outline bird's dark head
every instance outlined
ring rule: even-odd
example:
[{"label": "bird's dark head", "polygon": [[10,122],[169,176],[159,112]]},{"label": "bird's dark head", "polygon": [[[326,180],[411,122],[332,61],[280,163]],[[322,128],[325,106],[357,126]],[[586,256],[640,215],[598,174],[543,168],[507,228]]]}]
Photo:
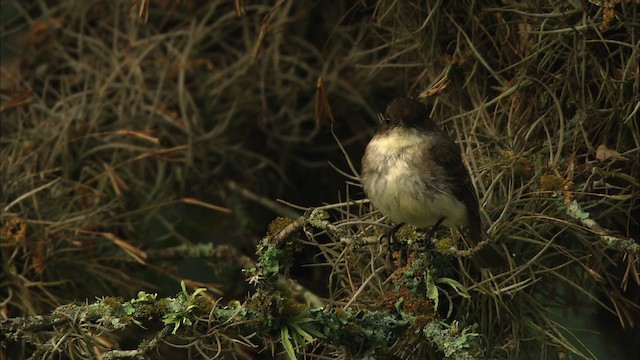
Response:
[{"label": "bird's dark head", "polygon": [[431,130],[435,129],[435,125],[433,123],[428,117],[428,113],[427,108],[423,104],[416,100],[408,98],[396,98],[387,105],[384,115],[384,124],[386,128],[397,126],[411,127],[426,130]]}]

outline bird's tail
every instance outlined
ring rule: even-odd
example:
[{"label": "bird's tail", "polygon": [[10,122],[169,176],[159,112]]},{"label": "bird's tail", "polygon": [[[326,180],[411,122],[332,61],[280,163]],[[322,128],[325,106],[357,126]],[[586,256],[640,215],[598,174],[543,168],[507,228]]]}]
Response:
[{"label": "bird's tail", "polygon": [[472,259],[477,266],[481,268],[509,268],[509,262],[505,254],[498,249],[490,240],[487,234],[482,231],[478,225],[478,227],[469,227],[470,237],[474,247],[482,243],[483,245],[473,254]]},{"label": "bird's tail", "polygon": [[478,267],[483,268],[509,268],[509,263],[507,257],[493,244],[487,241],[484,245],[473,254],[472,258],[474,262]]}]

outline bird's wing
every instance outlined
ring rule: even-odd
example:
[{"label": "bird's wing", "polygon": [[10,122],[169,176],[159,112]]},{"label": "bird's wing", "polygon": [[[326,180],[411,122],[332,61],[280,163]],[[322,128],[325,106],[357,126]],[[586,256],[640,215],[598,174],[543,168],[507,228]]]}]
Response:
[{"label": "bird's wing", "polygon": [[[441,167],[444,174],[449,180],[451,192],[466,205],[468,213],[468,221],[469,235],[472,243],[476,244],[483,240],[483,233],[479,211],[479,207],[475,190],[472,185],[470,176],[463,162],[459,148],[452,140],[445,136],[443,136],[434,141],[431,147],[427,150],[431,155],[434,162]],[[481,268],[507,268],[509,265],[508,259],[493,244],[488,243],[477,251],[473,257],[474,262]]]},{"label": "bird's wing", "polygon": [[472,239],[474,243],[481,241],[481,225],[478,202],[475,191],[471,182],[470,176],[462,160],[460,149],[446,134],[442,136],[435,137],[430,147],[425,150],[434,162],[441,168],[444,175],[448,180],[450,190],[452,194],[466,205],[468,213],[468,225]]}]

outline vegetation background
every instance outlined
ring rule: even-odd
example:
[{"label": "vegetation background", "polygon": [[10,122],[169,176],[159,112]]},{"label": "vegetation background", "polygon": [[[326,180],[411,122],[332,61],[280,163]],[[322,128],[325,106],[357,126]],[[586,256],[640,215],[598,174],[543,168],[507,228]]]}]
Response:
[{"label": "vegetation background", "polygon": [[[217,0],[1,1],[1,140],[2,358],[271,358],[303,356],[307,358],[624,359],[639,353],[640,159],[640,1],[269,1]],[[480,196],[484,220],[493,239],[512,257],[509,271],[478,272],[444,232],[437,252],[390,255],[376,240],[386,229],[385,220],[369,209],[357,181],[360,156],[377,126],[376,116],[394,96],[416,96],[444,78],[449,81],[441,93],[427,98],[432,118],[458,140]],[[410,242],[418,235],[409,228],[402,235]]]}]

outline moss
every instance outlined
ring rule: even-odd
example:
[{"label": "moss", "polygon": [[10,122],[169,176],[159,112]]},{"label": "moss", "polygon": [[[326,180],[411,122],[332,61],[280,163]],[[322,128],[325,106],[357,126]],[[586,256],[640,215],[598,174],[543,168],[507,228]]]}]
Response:
[{"label": "moss", "polygon": [[194,299],[194,303],[197,307],[197,313],[206,316],[214,309],[215,303],[216,302],[212,302],[209,298],[202,296]]},{"label": "moss", "polygon": [[7,220],[3,220],[3,224],[0,228],[0,236],[3,245],[12,245],[14,246],[23,243],[26,237],[27,231],[27,223],[23,219],[17,218],[10,218]]},{"label": "moss", "polygon": [[508,150],[502,153],[500,158],[500,162],[505,164],[505,166],[510,166],[514,176],[517,179],[525,180],[530,178],[534,173],[535,169],[535,165],[527,158],[523,156],[514,154],[514,151]]},{"label": "moss", "polygon": [[169,299],[167,298],[162,298],[157,301],[155,306],[154,308],[154,312],[159,313],[163,313],[167,311],[169,303]]},{"label": "moss", "polygon": [[456,243],[454,239],[450,236],[447,237],[439,239],[436,243],[436,247],[437,251],[443,254],[450,254],[452,249],[456,249]]},{"label": "moss", "polygon": [[297,316],[305,312],[309,307],[308,305],[295,300],[290,295],[284,299],[281,313],[284,318],[289,318]]},{"label": "moss", "polygon": [[541,175],[539,182],[541,191],[563,191],[565,184],[565,179],[559,176],[555,175]]},{"label": "moss", "polygon": [[423,245],[417,243],[422,240],[423,234],[416,231],[415,227],[411,226],[402,226],[395,234],[395,238],[400,239],[410,246],[419,246]]},{"label": "moss", "polygon": [[295,221],[295,219],[284,217],[278,217],[275,219],[269,224],[267,234],[268,237],[271,237],[279,233]]},{"label": "moss", "polygon": [[114,311],[119,310],[123,304],[124,300],[122,297],[106,297],[101,300],[102,304],[106,306],[111,308]]},{"label": "moss", "polygon": [[279,319],[284,307],[284,299],[280,293],[278,292],[267,293],[263,291],[259,291],[251,297],[247,302],[245,306],[253,313],[257,314],[261,317],[255,319],[259,321],[258,327],[269,331],[279,329],[280,323]]}]

